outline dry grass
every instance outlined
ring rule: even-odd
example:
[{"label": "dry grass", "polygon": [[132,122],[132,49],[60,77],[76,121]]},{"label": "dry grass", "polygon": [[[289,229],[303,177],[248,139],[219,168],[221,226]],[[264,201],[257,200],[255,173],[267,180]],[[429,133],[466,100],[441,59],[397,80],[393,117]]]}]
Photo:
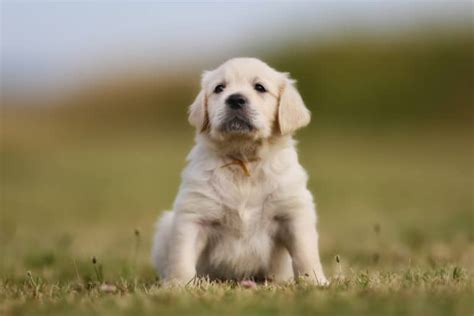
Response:
[{"label": "dry grass", "polygon": [[5,315],[99,315],[116,314],[269,315],[323,314],[338,315],[470,315],[474,312],[472,277],[474,245],[472,214],[472,166],[471,133],[461,129],[404,129],[373,133],[356,130],[317,129],[300,135],[300,159],[311,175],[310,186],[318,201],[323,265],[332,282],[329,288],[319,288],[303,283],[286,285],[262,284],[250,289],[232,283],[212,284],[204,282],[182,289],[161,288],[148,261],[153,222],[160,211],[169,207],[179,184],[179,174],[192,141],[191,133],[178,134],[171,131],[123,132],[112,134],[76,134],[50,126],[45,130],[21,128],[21,133],[3,135],[0,238],[1,245],[0,278],[0,314]]},{"label": "dry grass", "polygon": [[42,315],[65,314],[111,315],[124,314],[207,315],[211,314],[220,315],[275,315],[305,315],[317,313],[344,315],[407,315],[470,315],[473,309],[472,296],[472,282],[464,270],[457,267],[447,267],[425,270],[410,268],[397,272],[381,272],[377,271],[351,272],[347,276],[335,278],[328,288],[320,288],[304,283],[284,285],[262,284],[250,289],[231,283],[209,283],[204,280],[189,285],[185,288],[162,288],[158,282],[139,280],[116,280],[107,284],[94,281],[85,282],[75,281],[50,283],[30,274],[23,280],[2,280],[0,284],[1,310],[5,315],[28,314]]}]

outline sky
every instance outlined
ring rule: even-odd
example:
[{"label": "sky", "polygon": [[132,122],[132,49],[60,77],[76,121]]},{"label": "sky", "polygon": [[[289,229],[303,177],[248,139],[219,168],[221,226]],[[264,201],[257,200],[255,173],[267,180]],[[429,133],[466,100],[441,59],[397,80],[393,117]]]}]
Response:
[{"label": "sky", "polygon": [[3,0],[1,6],[1,83],[2,93],[13,91],[54,89],[88,79],[98,73],[116,69],[160,67],[185,67],[190,64],[217,64],[227,57],[249,54],[262,48],[267,48],[289,39],[299,38],[303,39],[309,35],[313,38],[326,38],[332,34],[359,30],[372,33],[398,31],[435,20],[448,23],[461,20],[469,21],[472,17],[472,3],[467,1],[314,1],[307,2],[287,1],[206,2],[111,1],[23,1]]}]

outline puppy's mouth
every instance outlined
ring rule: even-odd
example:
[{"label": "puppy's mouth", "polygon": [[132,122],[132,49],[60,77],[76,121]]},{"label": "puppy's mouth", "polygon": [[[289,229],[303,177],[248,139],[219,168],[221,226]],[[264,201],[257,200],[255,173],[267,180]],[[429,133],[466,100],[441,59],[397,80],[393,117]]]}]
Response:
[{"label": "puppy's mouth", "polygon": [[227,118],[221,126],[221,132],[225,133],[234,134],[244,134],[252,132],[255,128],[253,124],[251,123],[249,119],[241,115],[234,115]]}]

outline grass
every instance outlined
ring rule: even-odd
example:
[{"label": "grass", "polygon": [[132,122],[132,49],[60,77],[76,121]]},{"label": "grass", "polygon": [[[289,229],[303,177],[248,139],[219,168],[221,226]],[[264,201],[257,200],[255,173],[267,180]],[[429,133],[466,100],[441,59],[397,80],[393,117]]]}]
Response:
[{"label": "grass", "polygon": [[184,165],[184,158],[192,143],[191,132],[125,130],[112,133],[94,131],[89,134],[51,126],[34,126],[28,129],[4,125],[2,137],[0,244],[0,315],[119,315],[155,314],[230,315],[274,315],[319,314],[342,315],[472,315],[474,245],[472,201],[472,131],[461,128],[418,128],[369,131],[318,128],[300,133],[300,158],[310,175],[310,189],[315,193],[318,209],[323,266],[332,283],[328,288],[319,288],[303,283],[285,285],[263,284],[251,289],[230,283],[212,284],[202,281],[185,289],[163,288],[153,272],[149,257],[153,223],[160,212],[170,207],[179,184],[179,173]]},{"label": "grass", "polygon": [[462,270],[443,268],[426,271],[411,268],[398,273],[388,272],[353,272],[347,276],[335,278],[329,288],[318,288],[308,284],[294,284],[282,286],[266,284],[250,289],[231,283],[218,284],[201,281],[184,289],[160,287],[158,282],[138,280],[132,281],[117,280],[105,286],[98,282],[84,282],[49,283],[31,275],[22,282],[3,281],[0,285],[2,296],[9,298],[2,305],[3,311],[13,314],[65,314],[112,315],[123,314],[138,315],[158,314],[173,315],[183,314],[196,315],[222,314],[231,315],[289,315],[323,313],[342,315],[349,314],[369,315],[373,314],[396,315],[410,314],[417,315],[469,315],[472,311],[471,293],[472,284]]}]

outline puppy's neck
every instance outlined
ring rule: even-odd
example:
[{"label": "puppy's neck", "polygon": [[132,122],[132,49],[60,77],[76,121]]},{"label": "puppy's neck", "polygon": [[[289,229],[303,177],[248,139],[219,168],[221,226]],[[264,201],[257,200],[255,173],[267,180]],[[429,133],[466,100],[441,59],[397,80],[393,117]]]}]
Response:
[{"label": "puppy's neck", "polygon": [[213,151],[224,161],[231,159],[232,160],[239,160],[245,162],[252,162],[264,160],[280,148],[283,148],[292,143],[292,138],[289,136],[280,136],[276,137],[273,137],[266,139],[253,140],[253,139],[238,137],[232,138],[228,138],[225,140],[215,140],[205,136],[205,141],[206,145],[211,147]]},{"label": "puppy's neck", "polygon": [[219,154],[223,157],[227,157],[231,159],[242,160],[240,161],[249,162],[259,160],[261,157],[261,153],[263,145],[263,141],[261,140],[254,141],[234,139],[227,141],[218,143],[217,146]]}]

